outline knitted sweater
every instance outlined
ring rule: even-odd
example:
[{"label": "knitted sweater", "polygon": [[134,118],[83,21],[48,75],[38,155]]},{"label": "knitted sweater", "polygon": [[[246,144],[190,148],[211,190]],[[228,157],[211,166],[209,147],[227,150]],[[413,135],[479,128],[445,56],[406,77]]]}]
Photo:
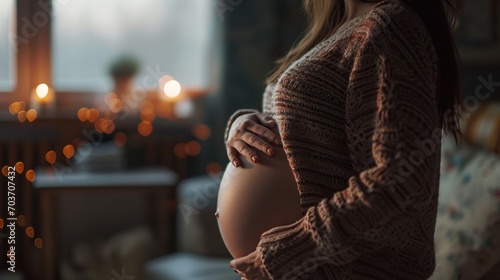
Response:
[{"label": "knitted sweater", "polygon": [[[438,112],[437,89],[439,74],[438,59],[430,36],[417,14],[396,0],[387,0],[379,3],[367,13],[355,19],[349,27],[323,41],[294,63],[282,74],[276,84],[268,85],[264,93],[263,112],[270,114],[276,119],[283,145],[299,189],[303,218],[293,224],[272,229],[263,234],[257,248],[262,254],[263,266],[274,279],[405,279],[428,279],[435,268],[434,244],[433,239],[437,207],[442,129]],[[229,121],[226,133],[235,118],[252,110],[244,109],[235,112]]]}]

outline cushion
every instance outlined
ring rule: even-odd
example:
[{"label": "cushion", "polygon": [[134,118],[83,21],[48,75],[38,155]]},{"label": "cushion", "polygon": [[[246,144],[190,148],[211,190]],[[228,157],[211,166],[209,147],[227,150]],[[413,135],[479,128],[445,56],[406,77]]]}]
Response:
[{"label": "cushion", "polygon": [[464,145],[454,150],[446,149],[450,145],[444,142],[443,149],[439,202],[435,237],[436,251],[436,271],[430,279],[442,280],[447,279],[479,279],[484,275],[496,264],[500,262],[500,157],[490,152]]},{"label": "cushion", "polygon": [[470,144],[496,153],[500,153],[500,103],[491,102],[482,105],[476,110],[470,113],[469,119],[466,123],[463,131],[465,138]]},{"label": "cushion", "polygon": [[179,186],[178,193],[177,236],[178,251],[195,254],[219,257],[229,257],[230,255],[223,242],[215,215],[217,208],[217,197],[219,188],[223,173],[217,175],[192,177],[181,182]]}]

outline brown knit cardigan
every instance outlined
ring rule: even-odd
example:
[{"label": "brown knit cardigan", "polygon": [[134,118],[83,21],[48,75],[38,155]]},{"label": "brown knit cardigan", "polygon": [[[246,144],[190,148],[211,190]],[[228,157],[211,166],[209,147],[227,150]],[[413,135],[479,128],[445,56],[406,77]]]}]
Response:
[{"label": "brown knit cardigan", "polygon": [[[283,145],[299,189],[303,218],[293,224],[272,229],[263,234],[257,248],[262,254],[264,267],[274,279],[427,279],[435,268],[434,243],[433,239],[437,207],[442,129],[438,112],[437,89],[439,74],[438,60],[431,38],[419,17],[409,8],[397,0],[386,0],[378,4],[367,13],[354,20],[350,26],[322,42],[289,67],[281,76],[276,84],[268,85],[264,93],[263,112],[270,114],[276,119]],[[235,118],[254,110],[244,109],[235,112],[229,121],[226,133]]]}]

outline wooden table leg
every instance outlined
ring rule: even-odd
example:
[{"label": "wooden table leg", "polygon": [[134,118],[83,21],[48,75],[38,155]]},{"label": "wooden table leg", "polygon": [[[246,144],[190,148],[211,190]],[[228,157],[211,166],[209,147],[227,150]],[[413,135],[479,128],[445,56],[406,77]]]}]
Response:
[{"label": "wooden table leg", "polygon": [[42,253],[43,259],[42,261],[43,265],[43,279],[56,279],[56,269],[56,243],[55,239],[56,223],[55,213],[57,200],[54,193],[50,190],[40,191],[41,220],[41,237],[43,241]]}]

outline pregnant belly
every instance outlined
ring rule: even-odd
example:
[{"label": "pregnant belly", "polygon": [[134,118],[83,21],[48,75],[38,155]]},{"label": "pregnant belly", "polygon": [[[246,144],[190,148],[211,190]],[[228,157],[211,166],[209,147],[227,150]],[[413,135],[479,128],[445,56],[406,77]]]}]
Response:
[{"label": "pregnant belly", "polygon": [[299,195],[294,177],[283,149],[278,147],[274,156],[271,157],[259,152],[259,156],[261,160],[259,164],[255,164],[241,157],[243,162],[242,167],[237,168],[230,164],[226,167],[220,186],[218,198],[218,211],[217,215],[220,232],[227,248],[234,258],[246,256],[255,250],[260,239],[262,233],[274,227],[291,224],[301,218]]}]

